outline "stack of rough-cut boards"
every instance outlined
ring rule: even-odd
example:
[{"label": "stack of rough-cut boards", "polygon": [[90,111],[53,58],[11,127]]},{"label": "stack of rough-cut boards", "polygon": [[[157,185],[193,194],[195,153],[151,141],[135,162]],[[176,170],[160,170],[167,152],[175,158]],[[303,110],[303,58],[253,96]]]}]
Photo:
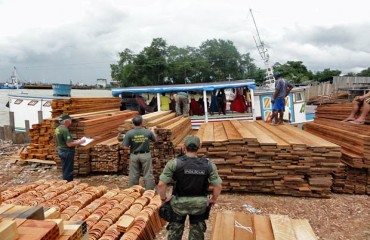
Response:
[{"label": "stack of rough-cut boards", "polygon": [[78,98],[60,99],[55,99],[51,101],[52,113],[52,118],[60,117],[58,116],[63,113],[72,114],[78,114],[92,112],[103,111],[112,109],[116,109],[116,110],[120,108],[120,98],[112,97],[105,97],[93,98],[82,97]]},{"label": "stack of rough-cut boards", "polygon": [[[309,132],[341,146],[342,157],[341,159],[344,164],[334,175],[334,182],[333,191],[338,192],[362,194],[370,194],[370,125],[359,125],[325,118],[321,114],[321,117],[316,117],[312,123],[305,123],[303,127],[305,131]],[[317,108],[319,112],[333,108],[339,111],[340,107],[328,105],[330,106],[320,106]]]},{"label": "stack of rough-cut boards", "polygon": [[[46,231],[46,229],[37,230],[37,228],[50,224],[43,221],[37,225],[33,225],[35,228],[33,234],[41,233],[49,235],[52,230],[53,236],[58,233],[56,238],[46,238],[42,237],[26,238],[19,238],[24,240],[35,239],[58,239],[62,240],[73,239],[120,239],[124,233],[131,237],[130,239],[154,239],[156,234],[161,230],[165,223],[159,216],[158,211],[161,204],[160,197],[152,190],[145,191],[143,187],[137,185],[123,190],[115,189],[109,190],[104,186],[94,187],[84,183],[60,181],[54,181],[40,180],[33,183],[9,188],[1,194],[5,202],[0,207],[0,217],[12,219],[16,219],[16,224],[7,222],[4,226],[0,225],[0,236],[12,233],[12,236],[19,236],[26,233],[16,230],[18,218],[30,218],[42,220],[44,219],[55,219],[50,221],[56,222],[59,228]],[[66,229],[66,224],[75,225]],[[82,237],[88,230],[88,236]],[[32,208],[25,206],[33,206]]]},{"label": "stack of rough-cut boards", "polygon": [[[352,108],[353,103],[340,103],[336,104],[331,104],[321,105],[316,108],[315,118],[319,118],[336,120],[341,121],[345,119],[350,115]],[[366,122],[370,123],[370,116],[368,115],[366,119]]]},{"label": "stack of rough-cut boards", "polygon": [[79,239],[88,240],[88,235],[85,221],[65,221],[60,218],[60,214],[54,210],[51,215],[49,214],[53,209],[46,210],[45,213],[43,208],[39,206],[18,206],[11,204],[6,204],[1,206],[0,207],[0,239],[14,240],[18,239],[19,240],[56,240]]},{"label": "stack of rough-cut boards", "polygon": [[234,120],[221,122],[202,124],[197,134],[200,138],[202,143],[200,153],[212,159],[217,166],[219,174],[223,180],[223,190],[261,192],[299,196],[328,197],[331,191],[332,183],[332,174],[341,165],[340,160],[341,155],[339,146],[295,127],[288,125],[273,126],[262,121],[252,122]]},{"label": "stack of rough-cut boards", "polygon": [[292,219],[285,215],[271,215],[267,216],[246,214],[241,212],[225,211],[221,212],[218,212],[212,226],[212,240],[267,240],[316,240],[317,238],[311,227],[310,222],[306,219]]},{"label": "stack of rough-cut boards", "polygon": [[[158,178],[162,171],[166,163],[171,159],[175,157],[176,149],[177,145],[182,142],[184,138],[192,132],[191,125],[191,121],[190,117],[186,117],[180,116],[176,117],[176,115],[170,111],[162,111],[143,115],[143,126],[149,128],[154,126],[157,137],[157,142],[151,144],[151,151],[153,162],[153,173],[156,179]],[[120,132],[120,136],[118,138],[122,141],[125,133],[129,130],[133,128],[132,120],[126,120],[124,124],[119,127]],[[128,165],[129,157],[129,151],[122,151],[120,156],[124,158],[124,162]]]},{"label": "stack of rough-cut boards", "polygon": [[[126,119],[130,119],[139,112],[133,111],[121,111],[117,110],[111,110],[71,115],[72,119],[72,125],[68,128],[74,138],[80,138],[84,136],[94,138],[93,142],[84,147],[81,146],[77,147],[75,157],[75,174],[88,174],[91,172],[90,161],[90,149],[97,144],[112,138],[116,138],[118,133],[118,126],[122,124]],[[45,120],[40,124],[34,124],[30,130],[31,143],[30,144],[25,152],[20,153],[23,159],[52,160],[56,162],[58,167],[61,167],[61,162],[56,151],[56,144],[54,136],[54,131],[58,124],[57,118],[50,120]],[[115,154],[111,152],[107,155],[116,155],[116,159],[112,160],[113,163],[107,161],[105,153],[101,156],[97,152],[94,159],[98,158],[103,159],[107,166],[102,166],[102,171],[113,164],[118,166],[115,169],[120,165],[118,155],[118,149]]]}]

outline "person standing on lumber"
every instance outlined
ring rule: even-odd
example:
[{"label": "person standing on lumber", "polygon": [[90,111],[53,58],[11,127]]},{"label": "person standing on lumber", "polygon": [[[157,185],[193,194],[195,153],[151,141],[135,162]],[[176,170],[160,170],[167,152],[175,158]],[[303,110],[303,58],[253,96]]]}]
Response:
[{"label": "person standing on lumber", "polygon": [[69,127],[72,123],[72,118],[66,114],[61,114],[58,120],[60,124],[55,130],[55,134],[57,146],[57,151],[62,163],[62,171],[63,179],[68,181],[73,181],[74,159],[75,151],[75,147],[82,144],[86,141],[85,139],[73,140],[73,138],[69,131]]},{"label": "person standing on lumber", "polygon": [[174,96],[176,103],[176,115],[179,116],[183,114],[185,118],[189,116],[189,97],[187,93],[185,92],[177,92],[177,94],[174,94]]},{"label": "person standing on lumber", "polygon": [[[200,240],[204,239],[204,233],[206,229],[205,219],[208,219],[210,208],[217,201],[222,189],[222,181],[218,174],[216,166],[212,161],[207,158],[201,158],[197,157],[197,153],[200,147],[200,139],[196,136],[186,136],[182,150],[185,154],[169,161],[166,165],[160,177],[157,190],[164,204],[169,205],[173,214],[167,227],[168,233],[168,240],[182,239],[185,220],[189,214],[190,228],[188,239],[193,240]],[[168,184],[174,182],[172,196],[166,196]],[[213,185],[213,193],[210,199],[207,198],[209,184]]]},{"label": "person standing on lumber", "polygon": [[166,97],[166,93],[162,93],[160,97],[160,101],[161,107],[160,106],[161,111],[166,111],[170,110],[170,106],[171,100],[167,95]]},{"label": "person standing on lumber", "polygon": [[157,138],[154,129],[155,128],[147,129],[142,126],[143,120],[142,115],[136,115],[132,120],[133,125],[134,123],[134,128],[130,130],[126,133],[122,143],[126,147],[130,148],[129,176],[129,187],[139,184],[139,180],[141,172],[143,171],[144,184],[146,190],[153,190],[155,187],[155,182],[153,172],[152,159],[150,149],[150,141],[157,141]]},{"label": "person standing on lumber", "polygon": [[[347,118],[342,121],[344,122],[349,122],[355,124],[365,124],[366,120],[366,117],[370,111],[370,91],[364,95],[360,96],[356,96],[353,101],[352,109],[350,114]],[[361,108],[361,112],[360,115],[356,120],[356,116],[360,110]]]},{"label": "person standing on lumber", "polygon": [[285,108],[285,100],[286,96],[288,96],[293,87],[294,86],[285,79],[281,77],[282,73],[278,71],[274,72],[275,82],[275,91],[271,100],[273,104],[272,111],[271,124],[274,125],[278,125],[283,124],[283,119]]}]

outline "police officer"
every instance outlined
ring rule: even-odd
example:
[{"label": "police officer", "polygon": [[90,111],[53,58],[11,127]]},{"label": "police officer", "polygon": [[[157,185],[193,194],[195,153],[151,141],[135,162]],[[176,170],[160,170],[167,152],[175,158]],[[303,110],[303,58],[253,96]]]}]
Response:
[{"label": "police officer", "polygon": [[126,134],[122,144],[127,147],[130,147],[129,179],[129,186],[138,185],[141,172],[143,169],[143,175],[145,187],[146,190],[153,190],[155,187],[155,182],[153,174],[152,160],[150,150],[150,141],[156,141],[156,135],[153,128],[147,129],[142,126],[143,119],[141,115],[136,115],[132,120],[134,125],[134,129],[128,131]]},{"label": "police officer", "polygon": [[[210,160],[206,158],[201,158],[197,157],[197,152],[200,147],[200,139],[196,136],[186,136],[183,147],[184,155],[170,160],[166,165],[161,175],[157,190],[163,202],[169,201],[173,211],[177,219],[169,223],[167,227],[169,240],[182,239],[184,227],[184,223],[187,215],[189,215],[190,225],[190,229],[188,239],[192,240],[195,239],[200,240],[204,239],[204,232],[206,231],[205,214],[208,204],[215,204],[221,192],[222,187],[221,185],[222,181],[218,174],[215,164]],[[166,197],[167,184],[171,183],[174,180],[174,186],[172,196]],[[210,199],[207,198],[209,184],[213,185],[213,193]]]},{"label": "police officer", "polygon": [[75,146],[85,143],[85,139],[74,140],[68,129],[71,124],[72,124],[72,120],[70,116],[66,114],[61,114],[58,120],[60,124],[55,130],[55,135],[57,146],[57,151],[62,163],[62,171],[63,179],[69,181],[73,181],[74,158],[75,152]]}]

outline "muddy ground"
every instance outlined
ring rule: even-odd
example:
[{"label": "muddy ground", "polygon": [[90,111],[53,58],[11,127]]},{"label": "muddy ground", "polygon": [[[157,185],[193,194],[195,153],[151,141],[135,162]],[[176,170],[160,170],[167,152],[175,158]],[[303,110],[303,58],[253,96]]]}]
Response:
[{"label": "muddy ground", "polygon": [[[279,196],[265,194],[245,193],[222,193],[217,204],[212,211],[210,220],[207,221],[208,228],[206,234],[206,239],[211,239],[212,229],[212,223],[217,212],[227,210],[250,213],[243,205],[248,205],[261,212],[261,214],[278,214],[287,215],[291,218],[296,219],[308,219],[314,231],[319,239],[332,240],[370,240],[370,196],[364,195],[331,194],[331,199],[306,198]],[[8,142],[0,142],[0,187],[6,187],[33,182],[39,179],[61,179],[61,172],[57,170],[55,165],[51,165],[32,163],[27,163],[20,161],[14,154],[22,145],[13,145]],[[87,177],[78,177],[75,179],[93,186],[105,185],[111,188],[126,188],[128,183],[128,177],[123,175],[115,174],[100,174]],[[166,230],[164,229],[158,234],[156,239],[166,239]],[[184,235],[183,239],[187,239]]]}]

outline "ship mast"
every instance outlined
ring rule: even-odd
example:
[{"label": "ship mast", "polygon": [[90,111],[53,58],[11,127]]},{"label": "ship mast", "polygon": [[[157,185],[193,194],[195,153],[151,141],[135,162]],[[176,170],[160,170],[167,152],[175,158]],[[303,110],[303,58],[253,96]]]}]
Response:
[{"label": "ship mast", "polygon": [[266,70],[265,84],[269,87],[274,89],[275,81],[273,73],[273,69],[270,64],[269,60],[269,56],[267,48],[266,48],[264,43],[261,39],[253,14],[251,8],[250,11],[253,21],[256,30],[257,36],[257,40],[255,36],[253,36],[257,49],[264,63]]}]

